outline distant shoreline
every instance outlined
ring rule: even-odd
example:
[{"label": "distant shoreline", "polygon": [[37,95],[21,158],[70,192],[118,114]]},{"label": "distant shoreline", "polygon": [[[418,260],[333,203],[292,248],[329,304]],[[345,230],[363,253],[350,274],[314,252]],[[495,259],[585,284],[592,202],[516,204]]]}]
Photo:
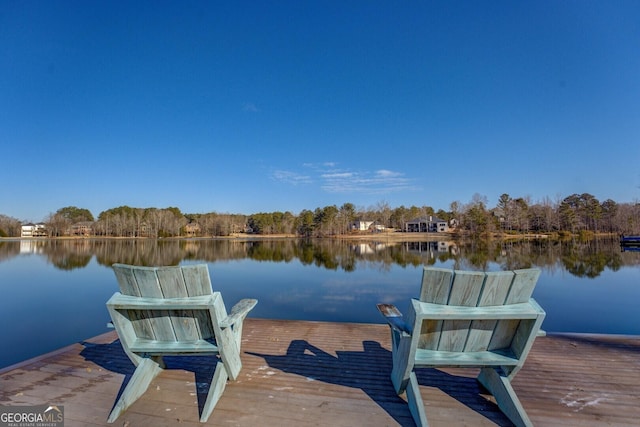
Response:
[{"label": "distant shoreline", "polygon": [[[293,239],[306,239],[307,237],[291,234],[272,234],[266,235],[238,233],[227,236],[200,236],[188,237],[184,236],[159,238],[147,237],[118,237],[96,236],[72,236],[50,237],[0,237],[0,241],[17,241],[78,240],[167,240],[224,240],[247,241]],[[407,242],[416,241],[444,241],[465,240],[473,237],[467,235],[454,233],[412,232],[396,232],[358,233],[326,236],[322,237],[308,237],[311,239],[365,241]],[[481,239],[509,240],[558,239],[557,235],[531,233],[527,234],[516,234],[496,233],[488,237],[481,235]],[[618,237],[616,233],[597,233],[592,237]]]},{"label": "distant shoreline", "polygon": [[[225,240],[248,241],[294,239],[307,239],[307,237],[291,234],[269,234],[265,235],[259,234],[235,233],[228,236],[196,236],[190,237],[184,236],[159,238],[147,237],[124,237],[102,236],[71,236],[49,237],[0,237],[0,241],[18,241],[22,240],[35,241],[60,240],[157,240]],[[309,239],[332,240],[394,241],[400,242],[407,241],[427,241],[454,240],[454,233],[448,233],[404,232],[381,232],[379,233],[370,233],[335,235],[320,237],[308,237]]]}]

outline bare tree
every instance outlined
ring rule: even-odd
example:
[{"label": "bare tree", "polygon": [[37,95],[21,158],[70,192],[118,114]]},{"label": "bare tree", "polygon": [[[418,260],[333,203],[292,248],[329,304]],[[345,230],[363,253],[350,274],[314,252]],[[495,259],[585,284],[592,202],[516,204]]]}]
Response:
[{"label": "bare tree", "polygon": [[0,214],[0,237],[16,237],[20,236],[21,232],[21,225],[20,221],[14,218],[4,215]]}]

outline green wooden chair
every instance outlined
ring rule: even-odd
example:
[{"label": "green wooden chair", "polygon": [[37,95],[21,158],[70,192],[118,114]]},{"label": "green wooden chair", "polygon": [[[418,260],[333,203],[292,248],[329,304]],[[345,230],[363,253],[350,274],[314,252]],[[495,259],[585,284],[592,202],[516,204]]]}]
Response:
[{"label": "green wooden chair", "polygon": [[200,418],[200,422],[206,422],[223,392],[228,378],[235,381],[241,369],[240,349],[243,320],[256,303],[256,299],[247,299],[239,301],[228,315],[220,292],[213,292],[207,265],[170,266],[166,267],[144,267],[114,264],[113,268],[120,288],[107,302],[107,307],[123,348],[130,359],[136,365],[136,369],[110,414],[108,420],[110,424],[146,391],[153,379],[165,368],[163,356],[197,355],[212,356],[216,366]]},{"label": "green wooden chair", "polygon": [[457,271],[439,268],[426,267],[423,272],[420,300],[412,299],[407,314],[404,318],[397,308],[389,304],[378,304],[378,308],[390,325],[391,331],[393,365],[391,380],[398,394],[406,393],[410,411],[417,425],[428,426],[427,419],[414,367],[422,368],[453,367],[481,367],[477,380],[495,397],[498,407],[516,426],[532,426],[531,422],[511,385],[511,381],[523,365],[542,324],[545,313],[531,296],[541,271],[536,269],[496,272]]}]

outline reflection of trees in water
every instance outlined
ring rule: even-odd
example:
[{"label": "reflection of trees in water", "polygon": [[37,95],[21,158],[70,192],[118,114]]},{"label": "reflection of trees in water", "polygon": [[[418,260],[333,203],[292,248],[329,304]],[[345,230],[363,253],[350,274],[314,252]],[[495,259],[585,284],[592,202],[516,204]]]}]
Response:
[{"label": "reflection of trees in water", "polygon": [[356,267],[357,254],[352,250],[350,246],[345,245],[340,241],[332,239],[324,240],[301,240],[296,248],[297,253],[301,255],[299,258],[302,263],[307,265],[311,264],[333,270],[353,271]]},{"label": "reflection of trees in water", "polygon": [[622,265],[640,265],[640,257],[628,256],[620,251],[619,242],[615,239],[596,239],[585,241],[572,240],[566,241],[554,241],[542,239],[529,241],[500,241],[476,243],[470,243],[460,247],[461,259],[458,268],[470,268],[485,269],[490,262],[496,262],[503,270],[537,267],[551,269],[555,269],[560,266],[572,275],[579,277],[597,277],[607,268],[614,271],[618,270]]},{"label": "reflection of trees in water", "polygon": [[87,267],[93,255],[92,245],[89,241],[73,239],[75,240],[54,240],[50,241],[45,245],[43,253],[52,264],[57,268],[63,270],[70,270]]},{"label": "reflection of trees in water", "polygon": [[552,270],[561,268],[578,277],[596,277],[606,269],[617,270],[624,265],[640,265],[638,253],[621,252],[617,240],[560,241],[542,240],[520,241],[494,241],[478,240],[453,244],[441,242],[404,242],[400,243],[372,242],[357,242],[332,239],[215,240],[205,239],[174,240],[130,239],[75,239],[71,240],[43,240],[27,244],[19,241],[0,242],[0,260],[11,258],[26,252],[37,253],[45,256],[55,267],[66,270],[85,267],[94,255],[98,263],[109,266],[116,262],[139,265],[176,265],[183,261],[208,262],[249,259],[270,262],[291,262],[297,260],[302,264],[349,272],[359,268],[369,267],[389,270],[393,265],[408,266],[433,265],[439,262],[452,262],[453,268],[485,270],[496,264],[503,269],[517,269],[535,266]]},{"label": "reflection of trees in water", "polygon": [[109,239],[95,240],[95,252],[98,264],[110,266],[115,263],[120,263],[145,266],[166,265],[177,265],[184,259],[189,259],[190,252],[181,248],[180,241],[176,240],[129,239],[113,240]]},{"label": "reflection of trees in water", "polygon": [[20,242],[14,241],[0,241],[0,262],[4,261],[19,255],[20,251]]},{"label": "reflection of trees in water", "polygon": [[51,257],[50,260],[55,267],[62,270],[71,270],[79,268],[83,268],[87,266],[91,259],[91,255],[70,254],[60,257]]},{"label": "reflection of trees in water", "polygon": [[263,242],[251,242],[252,244],[247,246],[246,253],[246,257],[250,258],[257,261],[286,262],[292,261],[295,257],[293,248],[295,241],[282,241],[275,245],[268,246],[261,244]]},{"label": "reflection of trees in water", "polygon": [[561,259],[563,265],[568,272],[575,276],[593,278],[598,276],[607,268],[616,272],[623,264],[622,257],[619,248],[617,252],[603,250],[601,242],[597,241],[588,241],[577,243],[572,242],[563,253]]}]

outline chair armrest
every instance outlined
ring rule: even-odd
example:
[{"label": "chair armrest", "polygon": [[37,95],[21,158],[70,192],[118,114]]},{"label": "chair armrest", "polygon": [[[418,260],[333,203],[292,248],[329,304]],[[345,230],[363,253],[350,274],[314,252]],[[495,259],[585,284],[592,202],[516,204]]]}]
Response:
[{"label": "chair armrest", "polygon": [[259,302],[255,299],[244,299],[235,304],[230,313],[226,318],[221,321],[220,326],[223,327],[228,327],[233,325],[240,320],[244,319],[250,310]]},{"label": "chair armrest", "polygon": [[402,314],[394,305],[390,304],[377,304],[377,308],[384,317],[389,324],[391,328],[401,333],[411,334],[411,330],[404,320]]}]

